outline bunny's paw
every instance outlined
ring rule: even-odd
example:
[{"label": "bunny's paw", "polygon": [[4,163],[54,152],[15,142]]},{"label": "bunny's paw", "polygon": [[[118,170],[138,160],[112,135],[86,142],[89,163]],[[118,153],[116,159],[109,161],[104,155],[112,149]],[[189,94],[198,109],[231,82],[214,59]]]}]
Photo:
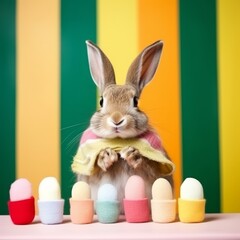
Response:
[{"label": "bunny's paw", "polygon": [[120,153],[121,158],[122,158],[127,161],[128,165],[133,168],[135,169],[140,166],[143,160],[143,158],[138,149],[136,149],[132,147],[128,146],[128,147],[123,148]]},{"label": "bunny's paw", "polygon": [[107,170],[111,165],[112,167],[112,164],[118,160],[118,156],[116,152],[110,148],[106,148],[106,149],[101,150],[97,157],[97,164],[103,171],[107,171]]}]

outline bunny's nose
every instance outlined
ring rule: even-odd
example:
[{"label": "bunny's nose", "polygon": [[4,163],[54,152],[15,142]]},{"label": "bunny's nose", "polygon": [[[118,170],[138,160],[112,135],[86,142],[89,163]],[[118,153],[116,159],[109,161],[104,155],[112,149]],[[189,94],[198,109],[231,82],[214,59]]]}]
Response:
[{"label": "bunny's nose", "polygon": [[120,127],[123,123],[124,125],[125,120],[124,116],[119,112],[116,112],[112,114],[109,120],[111,120],[108,122],[112,122],[109,124],[112,125],[114,127]]},{"label": "bunny's nose", "polygon": [[112,122],[117,126],[119,126],[122,122],[123,124],[124,119],[120,120],[120,121],[116,123],[117,122]]}]

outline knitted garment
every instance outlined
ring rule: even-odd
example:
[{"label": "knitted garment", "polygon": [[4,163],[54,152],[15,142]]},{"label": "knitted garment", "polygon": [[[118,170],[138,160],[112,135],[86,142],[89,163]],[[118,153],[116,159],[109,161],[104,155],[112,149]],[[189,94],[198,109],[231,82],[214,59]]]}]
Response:
[{"label": "knitted garment", "polygon": [[130,146],[138,149],[141,155],[151,160],[158,162],[162,164],[161,169],[163,175],[168,175],[172,174],[176,166],[168,159],[166,157],[162,151],[162,147],[161,142],[157,134],[151,131],[149,131],[135,138],[122,139],[122,138],[107,139],[98,137],[93,133],[91,129],[87,129],[83,134],[80,143],[79,147],[75,156],[73,160],[72,167],[73,172],[79,174],[88,175],[92,175],[96,159],[101,150],[107,148],[111,148],[117,152],[120,152],[124,147]]}]

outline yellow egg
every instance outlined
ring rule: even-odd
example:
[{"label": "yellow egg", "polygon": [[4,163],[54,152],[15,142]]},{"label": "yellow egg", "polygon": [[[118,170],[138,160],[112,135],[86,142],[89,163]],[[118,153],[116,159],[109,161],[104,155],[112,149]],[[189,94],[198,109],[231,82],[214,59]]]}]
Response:
[{"label": "yellow egg", "polygon": [[170,184],[167,180],[163,178],[158,178],[154,183],[152,187],[152,199],[157,200],[169,200],[173,199],[173,197],[172,188]]},{"label": "yellow egg", "polygon": [[76,200],[80,200],[89,199],[91,198],[91,193],[89,185],[85,182],[81,181],[79,181],[75,183],[72,188],[72,199]]}]

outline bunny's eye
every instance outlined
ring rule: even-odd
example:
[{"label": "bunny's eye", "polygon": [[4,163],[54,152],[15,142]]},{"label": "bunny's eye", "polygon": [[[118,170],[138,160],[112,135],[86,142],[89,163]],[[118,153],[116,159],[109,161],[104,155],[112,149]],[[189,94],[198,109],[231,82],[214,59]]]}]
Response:
[{"label": "bunny's eye", "polygon": [[135,96],[133,99],[133,105],[134,107],[138,107],[138,98]]},{"label": "bunny's eye", "polygon": [[101,96],[99,103],[102,108],[103,106],[103,97]]}]

